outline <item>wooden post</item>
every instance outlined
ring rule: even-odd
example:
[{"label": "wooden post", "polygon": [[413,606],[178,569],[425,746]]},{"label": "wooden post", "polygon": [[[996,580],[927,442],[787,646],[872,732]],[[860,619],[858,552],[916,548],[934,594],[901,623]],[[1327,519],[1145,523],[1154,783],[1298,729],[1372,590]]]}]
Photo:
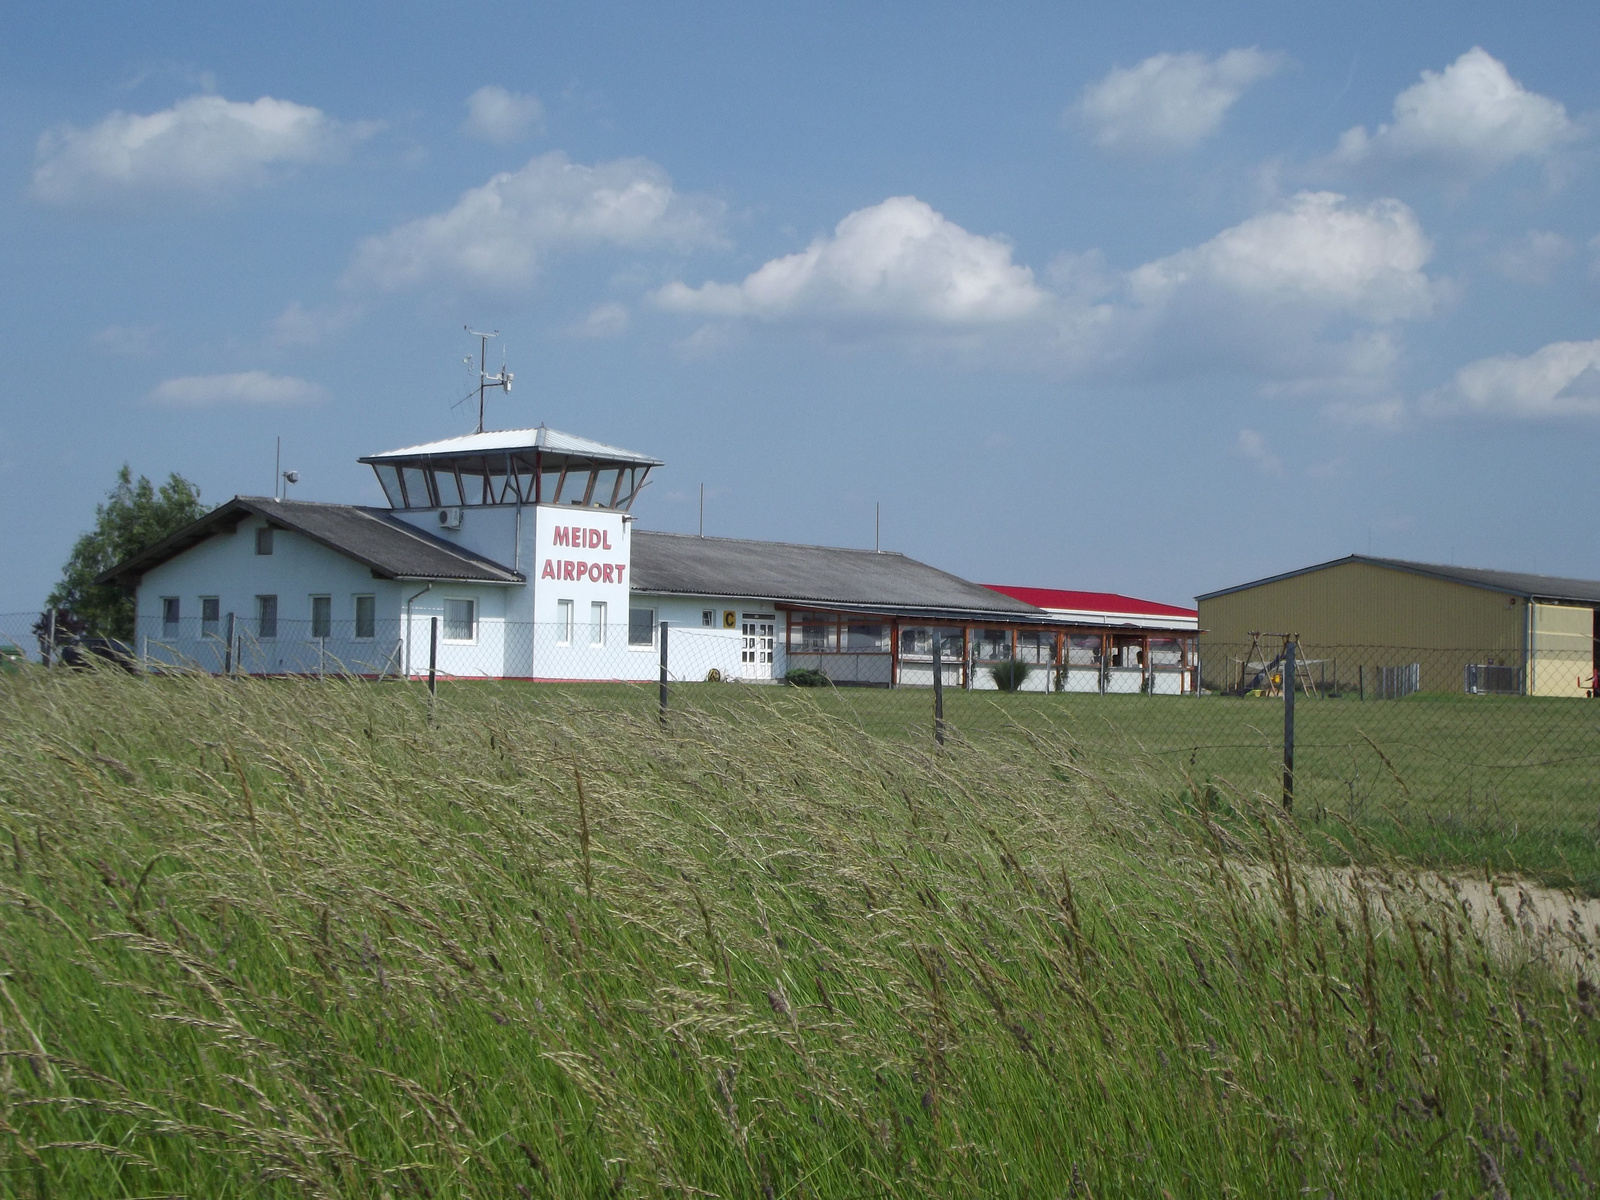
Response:
[{"label": "wooden post", "polygon": [[439,617],[430,617],[430,637],[428,687],[431,699],[436,695],[436,681]]},{"label": "wooden post", "polygon": [[937,626],[932,629],[933,639],[933,673],[934,717],[935,737],[938,744],[943,745],[945,741],[943,695],[943,675],[942,632]]},{"label": "wooden post", "polygon": [[54,661],[57,637],[57,610],[53,604],[48,615],[48,631],[47,635],[48,645],[44,657],[44,664],[47,668],[52,666]]},{"label": "wooden post", "polygon": [[1358,700],[1364,701],[1365,697],[1364,670],[1364,663],[1358,666]]},{"label": "wooden post", "polygon": [[668,689],[668,668],[669,658],[668,635],[668,622],[663,620],[658,623],[660,644],[659,653],[659,711],[660,719],[664,723],[667,715],[669,694]]},{"label": "wooden post", "polygon": [[1285,650],[1284,672],[1289,684],[1284,689],[1283,803],[1284,812],[1292,811],[1294,794],[1295,689],[1294,682],[1296,667],[1297,643],[1289,642]]},{"label": "wooden post", "polygon": [[227,631],[224,658],[223,672],[224,676],[233,674],[234,662],[235,615],[230,611],[227,615],[226,627]]}]

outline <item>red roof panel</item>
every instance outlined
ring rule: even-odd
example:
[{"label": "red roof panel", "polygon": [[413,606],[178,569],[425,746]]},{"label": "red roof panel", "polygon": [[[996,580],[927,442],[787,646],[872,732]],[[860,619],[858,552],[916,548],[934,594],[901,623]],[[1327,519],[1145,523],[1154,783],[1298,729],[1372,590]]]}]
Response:
[{"label": "red roof panel", "polygon": [[1112,593],[988,584],[983,586],[1040,608],[1179,618],[1198,618],[1197,609],[1169,605]]}]

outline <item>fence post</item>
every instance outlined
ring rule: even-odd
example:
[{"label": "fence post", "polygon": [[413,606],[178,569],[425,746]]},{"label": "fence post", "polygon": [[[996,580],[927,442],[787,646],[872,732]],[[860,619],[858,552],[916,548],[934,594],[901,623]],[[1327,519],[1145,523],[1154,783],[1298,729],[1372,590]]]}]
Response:
[{"label": "fence post", "polygon": [[1294,759],[1296,671],[1297,645],[1291,641],[1285,648],[1284,679],[1284,738],[1283,761],[1283,807],[1286,812],[1292,811],[1294,796]]},{"label": "fence post", "polygon": [[1365,696],[1364,663],[1358,666],[1358,700],[1364,702]]},{"label": "fence post", "polygon": [[436,678],[439,618],[435,616],[430,618],[430,636],[428,686],[430,698],[436,695]]},{"label": "fence post", "polygon": [[53,666],[56,646],[56,639],[57,611],[53,604],[48,615],[48,647],[44,656],[44,664],[47,668]]},{"label": "fence post", "polygon": [[933,673],[934,725],[935,737],[938,744],[943,745],[945,741],[943,683],[942,633],[936,627],[933,631]]},{"label": "fence post", "polygon": [[664,724],[667,716],[669,697],[668,672],[669,668],[669,623],[663,620],[658,623],[660,639],[659,678],[659,713],[660,719]]},{"label": "fence post", "polygon": [[233,672],[234,656],[235,614],[230,611],[227,615],[226,629],[227,628],[223,670],[224,676],[231,676]]}]

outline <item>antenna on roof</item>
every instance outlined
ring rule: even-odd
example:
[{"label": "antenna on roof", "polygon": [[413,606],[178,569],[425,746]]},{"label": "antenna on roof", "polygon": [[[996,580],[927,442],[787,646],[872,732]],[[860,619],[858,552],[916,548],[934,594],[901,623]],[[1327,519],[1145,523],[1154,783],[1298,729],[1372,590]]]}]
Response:
[{"label": "antenna on roof", "polygon": [[504,346],[501,372],[492,376],[486,373],[486,349],[488,339],[499,337],[499,331],[486,332],[474,331],[468,326],[463,326],[467,333],[480,339],[480,363],[478,393],[478,419],[475,433],[484,433],[484,390],[499,387],[507,393],[511,391],[514,375],[505,369]]}]

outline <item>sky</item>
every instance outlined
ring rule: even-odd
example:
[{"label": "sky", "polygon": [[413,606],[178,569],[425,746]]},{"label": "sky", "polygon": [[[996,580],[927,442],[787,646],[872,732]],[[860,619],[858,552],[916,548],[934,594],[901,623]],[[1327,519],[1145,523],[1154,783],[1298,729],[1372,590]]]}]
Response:
[{"label": "sky", "polygon": [[120,4],[8,6],[0,30],[0,505],[0,613],[37,610],[122,463],[158,481],[178,471],[211,503],[272,492],[277,438],[298,499],[383,503],[361,455],[472,431],[474,329],[495,331],[515,386],[487,400],[491,428],[553,427],[665,460],[635,509],[641,528],[696,532],[703,484],[706,534],[870,548],[881,505],[881,545],[984,582],[1122,592],[1168,602],[1352,552],[1599,579],[1594,516],[1600,401],[1600,74],[1592,69],[1600,12],[1592,3],[924,4]]}]

